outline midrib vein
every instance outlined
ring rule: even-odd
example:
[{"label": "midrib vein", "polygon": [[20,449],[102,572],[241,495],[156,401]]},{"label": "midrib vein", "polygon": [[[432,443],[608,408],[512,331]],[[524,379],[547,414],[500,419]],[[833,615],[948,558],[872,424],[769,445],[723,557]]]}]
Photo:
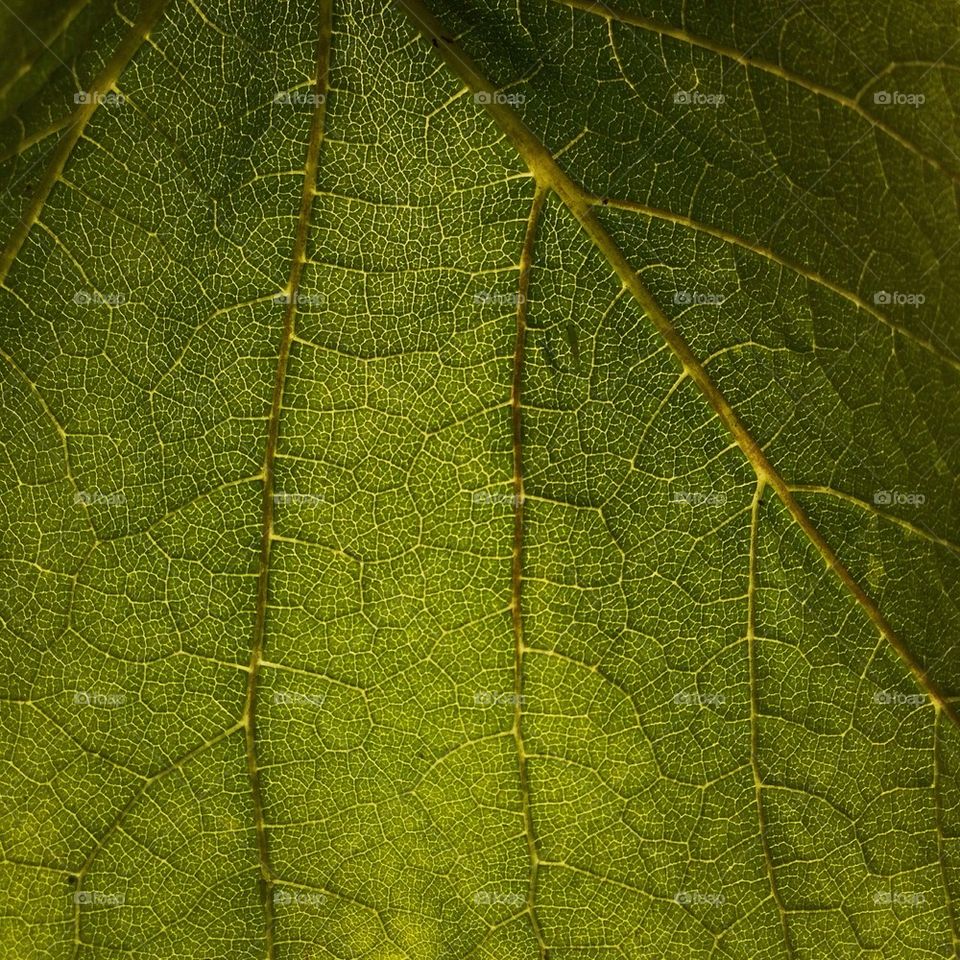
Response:
[{"label": "midrib vein", "polygon": [[4,286],[8,273],[31,229],[37,221],[51,191],[59,178],[74,148],[100,103],[98,96],[109,92],[158,21],[168,0],[148,0],[144,5],[124,39],[86,92],[91,94],[91,102],[78,107],[63,137],[54,150],[48,165],[10,238],[0,254],[0,286]]},{"label": "midrib vein", "polygon": [[535,910],[535,898],[540,863],[532,814],[527,761],[522,732],[523,674],[524,641],[522,613],[524,488],[521,396],[528,303],[529,282],[538,223],[547,195],[547,188],[537,184],[527,224],[520,260],[515,341],[510,398],[513,464],[514,522],[511,576],[511,616],[514,639],[514,715],[513,734],[517,750],[522,813],[530,863],[527,908],[541,960],[548,960],[549,952]]},{"label": "midrib vein", "polygon": [[[686,374],[695,382],[750,462],[757,476],[773,489],[829,567],[850,592],[879,632],[893,648],[930,699],[960,728],[960,715],[884,617],[876,604],[865,592],[807,516],[784,481],[710,377],[701,363],[648,290],[613,238],[595,216],[593,196],[570,178],[544,146],[508,104],[496,102],[492,96],[484,107],[514,146],[540,185],[552,189],[561,199],[644,311],[676,356]],[[421,0],[396,0],[417,28],[434,43],[433,50],[471,91],[492,94],[497,90],[466,53],[444,38],[449,35],[443,26]]]},{"label": "midrib vein", "polygon": [[246,762],[252,797],[260,872],[260,885],[265,921],[265,958],[271,960],[275,957],[273,895],[274,877],[270,864],[262,790],[256,751],[256,701],[259,672],[263,657],[273,525],[275,462],[287,364],[295,327],[296,303],[304,266],[312,205],[315,194],[319,152],[323,137],[331,32],[332,0],[318,0],[320,24],[314,91],[320,96],[312,117],[304,169],[303,187],[286,290],[287,295],[272,398],[262,472],[263,486],[261,539],[254,629],[243,718]]}]

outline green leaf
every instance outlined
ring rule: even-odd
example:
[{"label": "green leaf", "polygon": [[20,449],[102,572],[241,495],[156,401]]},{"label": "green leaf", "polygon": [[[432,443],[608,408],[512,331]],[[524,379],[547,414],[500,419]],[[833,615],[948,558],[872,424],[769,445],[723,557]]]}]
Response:
[{"label": "green leaf", "polygon": [[2,376],[0,647],[0,957],[55,960],[342,958],[432,960],[927,960],[960,956],[960,402],[960,217],[960,12],[955,4],[620,0],[617,9],[587,0],[401,0],[381,8],[348,0],[119,0],[117,5],[4,4],[0,45],[0,369]]}]

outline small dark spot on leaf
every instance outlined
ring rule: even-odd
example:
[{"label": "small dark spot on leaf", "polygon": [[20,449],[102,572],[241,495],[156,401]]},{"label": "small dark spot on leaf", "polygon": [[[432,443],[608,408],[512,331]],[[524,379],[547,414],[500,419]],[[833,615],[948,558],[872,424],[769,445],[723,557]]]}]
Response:
[{"label": "small dark spot on leaf", "polygon": [[549,337],[544,336],[541,349],[549,365],[555,369],[559,369],[556,359],[555,351]]}]

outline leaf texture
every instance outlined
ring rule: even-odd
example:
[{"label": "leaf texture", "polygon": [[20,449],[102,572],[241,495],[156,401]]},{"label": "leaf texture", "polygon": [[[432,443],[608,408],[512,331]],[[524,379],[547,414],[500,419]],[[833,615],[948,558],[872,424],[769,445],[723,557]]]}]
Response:
[{"label": "leaf texture", "polygon": [[116,4],[4,5],[0,29],[0,295],[0,558],[0,956],[44,960],[368,958],[372,960],[928,960],[960,956],[960,523],[959,14],[955,4],[617,0],[403,0],[377,5],[349,0],[120,0]]}]

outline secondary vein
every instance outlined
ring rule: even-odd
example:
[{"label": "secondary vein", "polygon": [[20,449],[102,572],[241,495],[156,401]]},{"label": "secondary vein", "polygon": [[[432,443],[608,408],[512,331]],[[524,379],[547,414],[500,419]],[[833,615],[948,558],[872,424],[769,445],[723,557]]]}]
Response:
[{"label": "secondary vein", "polygon": [[285,380],[290,349],[294,335],[297,298],[303,272],[313,199],[315,195],[319,154],[324,132],[326,90],[328,86],[332,9],[332,0],[319,0],[320,27],[314,88],[318,95],[310,129],[304,171],[303,187],[286,290],[286,300],[262,471],[263,485],[261,538],[255,620],[243,720],[247,769],[253,802],[260,873],[260,884],[265,920],[265,960],[274,959],[274,915],[272,893],[275,880],[270,864],[262,789],[256,751],[256,701],[259,672],[263,657],[273,526],[275,462]]},{"label": "secondary vein", "polygon": [[524,651],[522,610],[524,478],[523,472],[522,413],[521,394],[530,274],[538,223],[547,195],[546,187],[537,186],[528,219],[520,261],[515,342],[511,390],[511,414],[513,461],[514,521],[511,584],[511,615],[515,646],[514,671],[514,703],[515,709],[513,731],[518,757],[522,812],[530,862],[530,877],[527,896],[527,909],[542,960],[548,960],[549,951],[535,912],[535,897],[540,864],[532,815],[527,760],[522,733],[523,676],[522,671]]}]

